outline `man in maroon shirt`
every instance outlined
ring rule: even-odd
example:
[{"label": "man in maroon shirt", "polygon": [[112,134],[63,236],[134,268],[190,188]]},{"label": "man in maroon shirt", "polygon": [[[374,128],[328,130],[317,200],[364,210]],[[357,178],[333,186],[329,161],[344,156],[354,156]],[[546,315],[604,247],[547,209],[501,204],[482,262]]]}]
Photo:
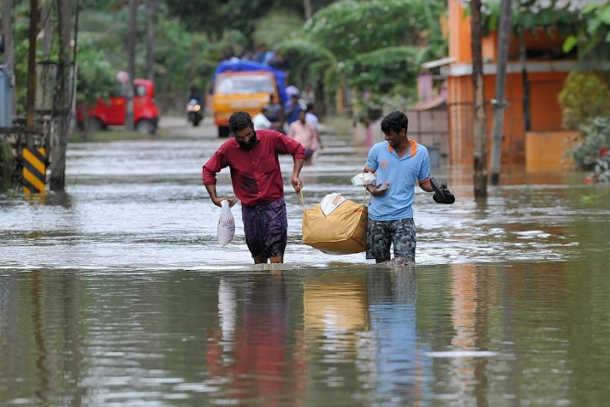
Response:
[{"label": "man in maroon shirt", "polygon": [[229,120],[229,128],[235,137],[225,142],[203,166],[202,174],[203,182],[213,203],[221,207],[221,201],[227,199],[232,207],[236,201],[236,197],[218,197],[216,191],[216,174],[224,167],[230,166],[233,191],[242,204],[242,215],[247,245],[256,263],[266,263],[269,258],[272,263],[283,263],[283,256],[287,240],[287,219],[282,177],[278,157],[278,153],[291,154],[294,159],[291,183],[297,193],[303,188],[299,176],[303,165],[305,152],[303,147],[299,142],[273,130],[254,130],[250,114],[241,111],[232,114]]}]

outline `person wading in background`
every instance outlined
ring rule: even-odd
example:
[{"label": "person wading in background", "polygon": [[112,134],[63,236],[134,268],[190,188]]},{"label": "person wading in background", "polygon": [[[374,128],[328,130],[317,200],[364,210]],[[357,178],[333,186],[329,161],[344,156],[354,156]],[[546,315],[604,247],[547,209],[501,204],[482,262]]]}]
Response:
[{"label": "person wading in background", "polygon": [[302,109],[299,113],[298,119],[290,125],[289,129],[288,136],[298,141],[305,149],[305,161],[310,164],[314,152],[321,148],[321,143],[318,132],[313,127],[311,124],[306,123],[305,119],[306,113]]}]

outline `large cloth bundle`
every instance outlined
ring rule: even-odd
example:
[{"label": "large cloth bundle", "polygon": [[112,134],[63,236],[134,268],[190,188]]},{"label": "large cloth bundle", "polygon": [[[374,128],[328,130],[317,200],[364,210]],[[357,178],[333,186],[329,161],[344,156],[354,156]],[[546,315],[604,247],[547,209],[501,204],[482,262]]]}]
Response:
[{"label": "large cloth bundle", "polygon": [[326,197],[332,198],[330,212],[324,202],[304,211],[302,225],[303,243],[330,254],[349,254],[362,252],[366,250],[366,234],[368,215],[366,206],[344,199],[337,194],[332,194]]}]

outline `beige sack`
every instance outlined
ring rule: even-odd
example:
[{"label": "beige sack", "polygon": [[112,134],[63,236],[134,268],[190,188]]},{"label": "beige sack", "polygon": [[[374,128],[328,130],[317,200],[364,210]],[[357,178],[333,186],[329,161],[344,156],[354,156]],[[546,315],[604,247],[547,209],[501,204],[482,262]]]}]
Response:
[{"label": "beige sack", "polygon": [[367,208],[363,205],[349,200],[345,200],[334,210],[328,216],[324,216],[319,204],[311,208],[304,211],[302,225],[303,239],[303,243],[330,254],[349,254],[362,252],[366,250],[366,233],[368,217]]}]

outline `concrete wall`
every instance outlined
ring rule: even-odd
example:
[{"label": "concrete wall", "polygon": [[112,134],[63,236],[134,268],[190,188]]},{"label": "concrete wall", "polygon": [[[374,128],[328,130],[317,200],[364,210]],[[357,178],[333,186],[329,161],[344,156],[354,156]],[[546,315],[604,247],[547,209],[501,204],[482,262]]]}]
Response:
[{"label": "concrete wall", "polygon": [[531,173],[540,172],[548,172],[559,171],[571,168],[573,164],[572,160],[565,153],[577,145],[581,139],[580,132],[572,132],[562,131],[560,132],[528,132],[526,135],[525,147],[526,155],[526,171]]},{"label": "concrete wall", "polygon": [[[470,20],[464,14],[464,9],[458,0],[448,0],[449,10],[449,55],[457,61],[446,69],[447,74],[449,121],[449,155],[451,165],[473,166],[473,95]],[[562,115],[558,100],[558,95],[570,70],[574,65],[573,61],[553,61],[538,60],[527,62],[528,76],[530,84],[530,100],[531,132],[550,132],[561,131]],[[509,104],[505,110],[504,131],[502,150],[502,164],[524,165],[526,157],[522,76],[518,56],[518,40],[513,36],[510,46],[510,54],[506,85],[506,97]],[[491,152],[491,135],[493,124],[493,112],[490,101],[495,98],[495,71],[497,48],[497,35],[493,33],[483,39],[484,73],[484,82],[486,106],[486,127],[488,135],[487,152]],[[562,38],[555,32],[542,31],[526,34],[527,49],[540,51],[556,49],[562,42]]]}]

